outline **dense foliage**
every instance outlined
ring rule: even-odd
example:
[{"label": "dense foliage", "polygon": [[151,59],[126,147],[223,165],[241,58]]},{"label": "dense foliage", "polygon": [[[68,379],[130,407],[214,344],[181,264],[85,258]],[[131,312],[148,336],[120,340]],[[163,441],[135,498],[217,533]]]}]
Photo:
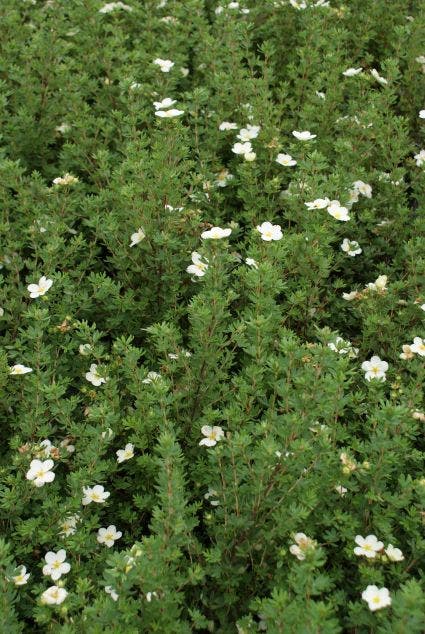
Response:
[{"label": "dense foliage", "polygon": [[425,263],[425,5],[423,0],[245,0],[220,3],[207,0],[136,0],[106,4],[100,0],[2,0],[0,4],[0,267],[0,424],[0,631],[109,634],[217,632],[421,634],[425,623],[424,455]]}]

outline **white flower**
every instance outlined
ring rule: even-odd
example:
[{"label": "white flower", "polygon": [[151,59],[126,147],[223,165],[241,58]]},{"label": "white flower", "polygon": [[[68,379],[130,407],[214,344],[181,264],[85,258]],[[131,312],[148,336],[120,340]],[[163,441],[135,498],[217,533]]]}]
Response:
[{"label": "white flower", "polygon": [[307,552],[312,549],[316,546],[316,542],[307,536],[303,533],[295,533],[294,538],[296,544],[292,544],[289,549],[290,553],[297,557],[298,560],[305,560]]},{"label": "white flower", "polygon": [[258,263],[252,258],[247,258],[246,257],[245,262],[248,266],[254,267],[252,268],[258,269]]},{"label": "white flower", "polygon": [[52,605],[58,605],[62,603],[65,599],[69,593],[63,588],[55,585],[50,587],[42,593],[41,598],[41,602],[45,604]]},{"label": "white flower", "polygon": [[47,458],[51,457],[51,454],[52,450],[56,451],[56,448],[54,447],[49,439],[45,439],[39,443],[39,447],[41,448],[41,452],[37,452],[37,455],[43,455]]},{"label": "white flower", "polygon": [[73,535],[76,531],[76,525],[79,520],[80,522],[80,517],[78,514],[74,514],[65,518],[62,522],[59,523],[60,528],[59,535],[66,537]]},{"label": "white flower", "polygon": [[223,229],[219,227],[212,227],[211,229],[202,233],[201,236],[202,239],[215,239],[213,240],[219,239],[226,238],[231,235],[232,229],[230,228]]},{"label": "white flower", "polygon": [[99,503],[103,503],[110,496],[110,492],[104,490],[103,485],[96,485],[92,487],[83,487],[83,495],[82,504],[87,505],[92,502]]},{"label": "white flower", "polygon": [[337,485],[336,484],[335,489],[343,498],[345,496],[348,490],[348,489],[341,485]]},{"label": "white flower", "polygon": [[177,101],[170,98],[164,98],[162,101],[158,102],[153,102],[153,104],[156,110],[159,110],[164,108],[168,108],[175,104],[176,102]]},{"label": "white flower", "polygon": [[238,155],[244,155],[252,153],[253,149],[251,144],[248,140],[247,142],[241,143],[238,142],[234,144],[232,148],[232,152]]},{"label": "white flower", "polygon": [[357,298],[359,294],[358,291],[350,291],[352,292],[342,294],[343,299],[347,301],[351,301],[356,298]]},{"label": "white flower", "polygon": [[225,131],[237,129],[238,127],[237,123],[224,121],[225,122],[220,123],[219,128],[220,131]]},{"label": "white flower", "polygon": [[146,384],[150,384],[161,379],[161,374],[154,371],[149,371],[146,378],[142,380],[142,383]]},{"label": "white flower", "polygon": [[289,0],[290,3],[292,7],[298,10],[302,10],[307,8],[307,4],[305,0]]},{"label": "white flower", "polygon": [[293,159],[291,155],[283,153],[279,153],[277,156],[276,161],[279,164],[283,166],[293,166],[297,164],[297,161]]},{"label": "white flower", "polygon": [[425,311],[425,303],[421,305],[420,308],[421,310]]},{"label": "white flower", "polygon": [[398,357],[404,360],[408,360],[414,358],[414,354],[412,350],[410,345],[406,344],[402,346],[402,353]]},{"label": "white flower", "polygon": [[365,556],[368,558],[375,558],[377,552],[381,551],[385,545],[379,541],[375,535],[369,535],[365,538],[359,535],[355,536],[355,543],[359,545],[354,548],[354,553],[358,556]]},{"label": "white flower", "polygon": [[91,344],[87,343],[83,344],[80,344],[79,347],[79,352],[81,355],[85,356],[89,355],[93,348]]},{"label": "white flower", "polygon": [[163,111],[165,110],[159,110],[155,111],[155,115],[161,118],[171,118],[175,117],[180,116],[185,112],[174,108],[169,110]]},{"label": "white flower", "polygon": [[255,160],[256,158],[256,153],[254,152],[249,152],[245,154],[244,155],[244,159],[247,161],[251,162]]},{"label": "white flower", "polygon": [[27,367],[21,364],[13,365],[10,369],[10,375],[21,375],[32,372],[32,368]]},{"label": "white flower", "polygon": [[282,230],[280,225],[274,225],[269,222],[264,222],[256,227],[260,233],[261,237],[264,241],[275,241],[280,240],[283,236]]},{"label": "white flower", "polygon": [[55,131],[60,132],[58,133],[64,134],[71,130],[71,125],[67,123],[63,122],[58,126],[55,127]]},{"label": "white flower", "polygon": [[144,230],[141,226],[137,231],[131,235],[131,238],[130,247],[132,247],[139,243],[144,239],[146,235]]},{"label": "white flower", "polygon": [[373,379],[378,379],[384,382],[386,378],[386,374],[385,374],[388,369],[388,362],[381,360],[378,356],[374,355],[369,361],[364,361],[361,367],[365,374],[365,380],[370,381]]},{"label": "white flower", "polygon": [[44,565],[42,570],[44,575],[50,576],[53,581],[57,581],[63,575],[68,573],[71,568],[70,564],[66,562],[66,552],[64,549],[60,549],[57,553],[50,551],[46,553],[45,558],[46,564]]},{"label": "white flower", "polygon": [[419,168],[420,167],[425,163],[425,149],[422,149],[418,154],[414,155],[414,159],[416,160],[416,164]]},{"label": "white flower", "polygon": [[53,180],[53,184],[61,186],[66,186],[78,183],[79,179],[68,173],[67,173],[62,177],[57,177]]},{"label": "white flower", "polygon": [[153,591],[151,592],[147,592],[146,594],[146,598],[147,602],[151,602],[151,601],[153,597],[158,598],[158,596],[157,592]]},{"label": "white flower", "polygon": [[401,550],[400,549],[395,547],[391,544],[390,543],[386,549],[385,548],[385,553],[390,561],[395,562],[403,561],[404,560],[404,556]]},{"label": "white flower", "polygon": [[16,586],[18,586],[25,585],[28,581],[29,576],[30,578],[30,573],[26,573],[26,567],[22,565],[23,566],[20,566],[18,574],[12,576],[12,580]]},{"label": "white flower", "polygon": [[331,201],[327,209],[328,213],[336,219],[340,221],[346,221],[350,220],[350,216],[349,216],[347,208],[340,205],[339,201]]},{"label": "white flower", "polygon": [[210,487],[209,486],[208,491],[208,492],[204,494],[204,499],[209,500],[212,507],[213,506],[217,506],[221,503],[217,500],[213,499],[212,500],[209,498],[214,498],[218,497],[218,495],[217,491]]},{"label": "white flower", "polygon": [[302,141],[306,141],[314,139],[318,135],[313,134],[309,131],[296,131],[296,130],[291,133],[297,138],[297,139]]},{"label": "white flower", "polygon": [[117,458],[117,462],[120,463],[124,461],[128,460],[134,457],[134,445],[130,443],[127,443],[124,449],[118,450],[116,452]]},{"label": "white flower", "polygon": [[380,588],[374,585],[368,585],[366,589],[362,593],[362,599],[366,601],[370,610],[375,611],[388,606],[391,605],[391,598],[388,589],[384,587]]},{"label": "white flower", "polygon": [[340,354],[348,354],[349,358],[353,358],[357,357],[359,350],[353,347],[351,343],[344,340],[341,337],[337,336],[334,342],[331,342],[327,344],[330,349]]},{"label": "white flower", "polygon": [[169,204],[165,204],[164,207],[164,209],[170,212],[177,211],[181,211],[185,208],[183,206],[179,207],[173,207],[173,206]]},{"label": "white flower", "polygon": [[376,80],[376,81],[382,85],[387,85],[388,83],[388,81],[386,79],[379,75],[378,71],[375,69],[371,69],[370,71],[372,75]]},{"label": "white flower", "polygon": [[320,91],[316,91],[315,93],[317,97],[323,100],[327,99],[326,98],[326,94],[325,93]]},{"label": "white flower", "polygon": [[134,10],[131,6],[127,5],[122,2],[118,1],[119,2],[114,2],[106,4],[100,9],[99,8],[99,13],[105,14],[115,11],[113,10],[121,9],[130,12]]},{"label": "white flower", "polygon": [[223,169],[222,171],[217,174],[217,178],[214,182],[214,184],[218,187],[223,187],[227,186],[228,182],[234,178],[234,175],[230,173],[227,169]]},{"label": "white flower", "polygon": [[415,59],[416,62],[420,64],[425,64],[425,55],[421,55],[416,58]]},{"label": "white flower", "polygon": [[354,190],[358,193],[368,198],[372,198],[372,187],[368,184],[360,180],[358,180],[353,183]]},{"label": "white flower", "polygon": [[424,119],[425,119],[425,109],[421,110],[419,112],[419,118]]},{"label": "white flower", "polygon": [[116,601],[117,601],[119,596],[116,592],[112,586],[106,586],[105,588],[105,592],[110,595],[113,600]]},{"label": "white flower", "polygon": [[95,386],[99,386],[103,383],[106,383],[109,377],[102,377],[102,376],[98,374],[97,369],[98,365],[96,364],[91,364],[90,369],[85,375],[86,380],[90,382]]},{"label": "white flower", "polygon": [[202,261],[202,256],[197,252],[192,252],[191,256],[193,264],[189,265],[186,270],[190,274],[195,276],[200,277],[204,276],[208,267],[208,263],[205,263],[209,261],[205,259],[205,262]]},{"label": "white flower", "polygon": [[205,437],[199,443],[200,446],[204,445],[208,447],[215,446],[219,440],[224,437],[224,433],[223,429],[219,426],[212,426],[205,425],[201,428],[201,432]]},{"label": "white flower", "polygon": [[342,73],[343,75],[347,77],[351,77],[359,74],[363,71],[362,67],[358,67],[360,68],[349,68]]},{"label": "white flower", "polygon": [[422,338],[418,337],[415,337],[412,344],[410,346],[411,351],[421,356],[425,356],[425,342]]},{"label": "white flower", "polygon": [[26,287],[30,294],[30,298],[37,298],[44,295],[51,287],[54,281],[43,276],[39,279],[38,284],[30,284]]},{"label": "white flower", "polygon": [[108,547],[112,547],[115,541],[122,537],[122,531],[117,531],[115,525],[111,525],[106,528],[99,528],[97,537],[97,541],[102,544],[104,544]]},{"label": "white flower", "polygon": [[257,137],[262,127],[249,124],[247,124],[246,128],[244,128],[240,129],[239,133],[236,137],[243,142],[244,142],[248,141]]},{"label": "white flower", "polygon": [[354,257],[359,254],[362,253],[362,249],[360,247],[358,242],[357,241],[353,241],[346,238],[345,238],[340,246],[341,249],[348,255],[352,257]]},{"label": "white flower", "polygon": [[110,428],[106,428],[108,429],[102,432],[101,433],[101,438],[104,439],[108,440],[112,438],[114,433],[112,429]]},{"label": "white flower", "polygon": [[174,65],[174,64],[175,63],[170,60],[164,60],[160,58],[156,58],[153,62],[155,64],[159,66],[161,71],[164,72],[169,72]]},{"label": "white flower", "polygon": [[37,488],[42,487],[45,483],[49,483],[53,481],[55,477],[55,473],[51,469],[53,468],[54,464],[53,460],[49,459],[44,461],[42,461],[35,459],[31,461],[29,470],[26,474],[26,479],[33,481],[33,483]]},{"label": "white flower", "polygon": [[381,275],[372,283],[368,283],[366,287],[367,288],[373,291],[384,291],[388,290],[386,285],[389,278],[385,275]]},{"label": "white flower", "polygon": [[318,209],[323,209],[327,207],[330,203],[330,199],[326,197],[322,199],[320,198],[313,201],[304,203],[308,208],[309,210]]}]

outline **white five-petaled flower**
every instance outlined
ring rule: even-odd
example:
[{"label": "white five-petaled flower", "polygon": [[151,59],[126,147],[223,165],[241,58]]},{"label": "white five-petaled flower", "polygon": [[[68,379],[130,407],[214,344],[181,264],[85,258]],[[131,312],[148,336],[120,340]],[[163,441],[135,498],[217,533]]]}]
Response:
[{"label": "white five-petaled flower", "polygon": [[150,384],[161,379],[161,374],[154,371],[149,371],[145,379],[142,380],[142,383],[146,384]]},{"label": "white five-petaled flower", "polygon": [[298,140],[305,141],[311,140],[317,137],[317,135],[313,134],[309,131],[308,130],[304,131],[298,131],[294,130],[292,133]]},{"label": "white five-petaled flower", "polygon": [[352,292],[342,294],[343,299],[347,301],[351,301],[356,298],[360,296],[359,295],[358,291],[350,291]]},{"label": "white five-petaled flower", "polygon": [[71,568],[70,564],[66,562],[66,551],[63,549],[61,549],[57,552],[50,551],[46,553],[45,558],[46,564],[44,565],[42,570],[44,575],[50,576],[53,581],[57,581],[63,575],[67,574]]},{"label": "white five-petaled flower", "polygon": [[404,360],[408,360],[414,358],[414,353],[411,349],[411,346],[407,344],[403,344],[405,345],[402,345],[402,353],[398,357]]},{"label": "white five-petaled flower", "polygon": [[309,550],[313,550],[316,545],[316,541],[308,537],[303,533],[297,533],[293,536],[296,543],[291,545],[289,549],[290,553],[294,555],[299,560],[305,560],[307,554]]},{"label": "white five-petaled flower", "polygon": [[95,386],[100,386],[104,382],[105,384],[109,377],[103,377],[97,372],[98,365],[93,363],[92,365],[91,363],[90,369],[85,375],[86,380],[90,382]]},{"label": "white five-petaled flower", "polygon": [[80,518],[79,514],[75,514],[67,517],[59,523],[60,528],[59,535],[66,537],[75,534],[76,530],[76,525]]},{"label": "white five-petaled flower", "polygon": [[44,295],[51,287],[54,281],[45,277],[47,276],[43,276],[39,279],[38,284],[30,284],[26,287],[30,294],[30,298],[37,298]]},{"label": "white five-petaled flower", "polygon": [[245,142],[252,140],[250,139],[255,139],[258,135],[262,127],[249,124],[247,124],[246,128],[241,128],[237,137],[240,141]]},{"label": "white five-petaled flower", "polygon": [[385,275],[381,275],[372,283],[368,283],[366,286],[367,289],[378,292],[382,292],[387,290],[387,286],[388,277]]},{"label": "white five-petaled flower", "polygon": [[362,249],[360,247],[358,242],[357,241],[353,241],[346,238],[345,238],[340,246],[341,250],[342,250],[348,255],[352,257],[354,257],[357,255],[362,253]]},{"label": "white five-petaled flower", "polygon": [[364,556],[368,558],[375,558],[377,553],[382,550],[384,546],[383,542],[379,541],[375,535],[369,535],[364,538],[358,534],[355,538],[355,542],[358,546],[354,548],[354,553],[358,556]]},{"label": "white five-petaled flower", "polygon": [[345,341],[342,337],[337,336],[334,342],[330,342],[326,345],[333,351],[343,355],[348,354],[348,358],[353,358],[357,357],[359,350],[358,348],[353,347],[349,341]]},{"label": "white five-petaled flower", "polygon": [[419,337],[415,337],[412,344],[410,344],[410,349],[412,352],[417,354],[421,356],[425,356],[425,340]]},{"label": "white five-petaled flower", "polygon": [[230,173],[228,169],[222,169],[217,175],[217,177],[214,183],[217,187],[224,187],[228,185],[229,181],[231,181],[234,177],[234,175]]},{"label": "white five-petaled flower", "polygon": [[425,149],[422,149],[418,154],[414,155],[414,159],[416,160],[416,164],[419,168],[420,167],[425,163]]},{"label": "white five-petaled flower", "polygon": [[375,611],[391,605],[391,598],[388,589],[384,587],[379,588],[375,585],[368,585],[366,589],[362,593],[362,599],[366,601],[370,610]]},{"label": "white five-petaled flower", "polygon": [[103,485],[96,485],[92,487],[83,487],[83,495],[82,504],[87,505],[93,502],[98,503],[104,503],[106,499],[110,496],[110,492],[104,490]]},{"label": "white five-petaled flower", "polygon": [[421,110],[419,112],[419,118],[424,119],[425,119],[425,109]]},{"label": "white five-petaled flower", "polygon": [[317,209],[323,209],[327,207],[330,203],[331,201],[326,197],[324,198],[320,198],[313,201],[304,203],[306,207],[310,210]]},{"label": "white five-petaled flower", "polygon": [[209,500],[211,506],[217,506],[220,504],[219,500],[215,499],[209,499],[212,498],[217,498],[218,494],[216,490],[211,487],[209,487],[207,493],[204,494],[204,499]]},{"label": "white five-petaled flower", "polygon": [[341,485],[337,485],[336,484],[335,489],[339,494],[342,497],[344,497],[346,494],[348,490],[347,488]]},{"label": "white five-petaled flower", "polygon": [[41,598],[41,602],[48,605],[58,605],[62,603],[66,598],[68,594],[65,588],[59,587],[55,585],[50,587],[42,593]]},{"label": "white five-petaled flower", "polygon": [[112,586],[106,586],[105,588],[105,592],[110,595],[113,600],[116,601],[117,601],[119,596],[115,590]]},{"label": "white five-petaled flower", "polygon": [[111,525],[106,528],[99,528],[97,536],[97,541],[102,544],[104,544],[108,547],[112,547],[115,541],[122,537],[122,531],[117,531],[115,525]]},{"label": "white five-petaled flower", "polygon": [[382,85],[387,85],[388,83],[388,82],[384,77],[380,76],[378,71],[375,69],[371,69],[370,71],[372,75],[376,80],[376,81]]},{"label": "white five-petaled flower", "polygon": [[372,198],[372,188],[370,184],[366,183],[361,180],[356,180],[353,184],[354,191],[368,198]]},{"label": "white five-petaled flower", "polygon": [[374,379],[377,379],[383,382],[386,380],[386,374],[385,374],[388,369],[388,362],[381,360],[379,356],[374,355],[369,361],[364,361],[361,367],[365,374],[365,378],[368,382]]},{"label": "white five-petaled flower", "polygon": [[208,259],[204,258],[197,252],[192,252],[191,256],[193,264],[189,265],[186,270],[189,274],[194,275],[200,277],[204,276],[208,267]]},{"label": "white five-petaled flower", "polygon": [[248,141],[243,143],[238,142],[234,144],[232,148],[232,152],[238,155],[243,155],[246,160],[251,161],[255,159],[256,155],[252,147],[251,143]]},{"label": "white five-petaled flower", "polygon": [[297,162],[291,155],[283,153],[279,153],[277,156],[276,161],[279,165],[286,166],[293,166],[297,164]]},{"label": "white five-petaled flower", "polygon": [[389,544],[385,550],[385,553],[390,561],[395,562],[399,562],[404,560],[404,556],[401,550],[401,549],[395,547],[391,544]]},{"label": "white five-petaled flower", "polygon": [[57,177],[53,180],[53,184],[61,186],[66,186],[75,184],[79,182],[79,179],[71,174],[70,173],[66,173],[63,177]]},{"label": "white five-petaled flower", "polygon": [[201,432],[205,437],[199,443],[200,446],[204,445],[208,447],[214,446],[224,437],[224,433],[223,429],[219,426],[212,426],[205,425],[201,428]]},{"label": "white five-petaled flower", "polygon": [[19,572],[11,578],[15,585],[18,586],[25,585],[28,581],[30,575],[31,574],[26,572],[26,567],[22,565],[22,566],[19,567]]},{"label": "white five-petaled flower", "polygon": [[281,231],[281,226],[277,224],[275,225],[269,222],[264,222],[260,225],[257,225],[257,230],[261,233],[261,238],[265,241],[275,241],[280,240],[283,236],[282,229]]},{"label": "white five-petaled flower", "polygon": [[158,117],[163,118],[172,118],[180,116],[185,113],[184,112],[184,111],[172,108],[173,109],[165,110],[159,110],[155,111],[155,115]]},{"label": "white five-petaled flower", "polygon": [[163,101],[157,102],[153,102],[153,104],[156,110],[160,110],[164,108],[169,108],[176,103],[176,100],[168,97],[161,100]]},{"label": "white five-petaled flower", "polygon": [[165,60],[160,58],[156,58],[153,62],[154,64],[159,66],[161,71],[164,72],[169,72],[174,65],[174,64],[175,63],[170,60]]},{"label": "white five-petaled flower", "polygon": [[238,127],[237,123],[224,121],[223,122],[219,124],[219,130],[222,131],[234,130],[238,128]]},{"label": "white five-petaled flower", "polygon": [[253,268],[258,269],[258,264],[255,259],[249,257],[245,259],[245,263],[249,266]]},{"label": "white five-petaled flower", "polygon": [[117,450],[116,452],[117,458],[117,462],[120,463],[124,461],[128,460],[134,457],[134,445],[131,443],[127,443],[124,449]]},{"label": "white five-petaled flower", "polygon": [[131,6],[127,5],[120,1],[116,2],[114,2],[106,4],[100,9],[99,8],[99,13],[106,14],[120,9],[129,12],[133,11],[133,8]]},{"label": "white five-petaled flower", "polygon": [[93,348],[91,344],[87,343],[83,344],[80,344],[79,347],[79,353],[83,356],[88,356],[92,350]]},{"label": "white five-petaled flower", "polygon": [[343,75],[347,77],[351,77],[359,74],[363,71],[362,67],[358,67],[360,68],[349,68],[342,73]]},{"label": "white five-petaled flower", "polygon": [[144,229],[141,226],[137,231],[131,235],[131,238],[130,247],[132,247],[141,242],[146,236]]},{"label": "white five-petaled flower", "polygon": [[19,364],[12,366],[10,369],[10,375],[21,375],[29,373],[33,371],[32,368],[26,367],[27,366],[20,364]]},{"label": "white five-petaled flower", "polygon": [[53,481],[55,477],[55,473],[51,471],[54,465],[54,461],[50,459],[43,461],[37,460],[39,459],[35,459],[30,462],[30,467],[26,474],[26,479],[31,480],[36,487],[42,487],[45,483],[49,483]]},{"label": "white five-petaled flower", "polygon": [[211,239],[215,240],[219,239],[226,238],[231,234],[232,230],[233,229],[229,228],[224,229],[220,227],[213,227],[209,230],[205,231],[201,234],[201,238],[204,239]]},{"label": "white five-petaled flower", "polygon": [[327,208],[328,213],[336,219],[340,221],[346,221],[350,220],[350,216],[346,207],[340,205],[339,201],[331,201]]}]

